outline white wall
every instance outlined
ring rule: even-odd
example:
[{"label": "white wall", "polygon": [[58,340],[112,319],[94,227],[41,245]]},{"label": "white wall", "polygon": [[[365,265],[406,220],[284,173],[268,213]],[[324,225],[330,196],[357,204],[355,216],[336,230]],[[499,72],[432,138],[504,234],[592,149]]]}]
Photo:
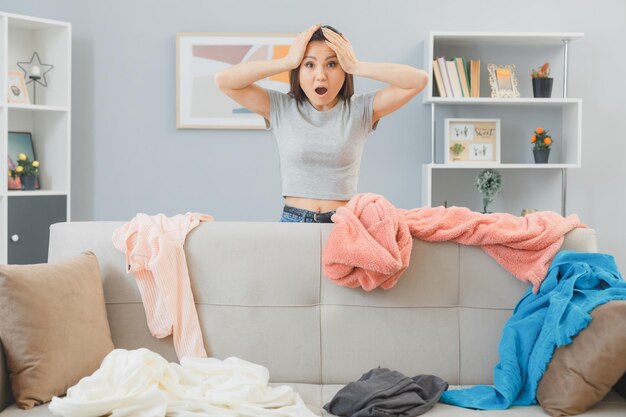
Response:
[{"label": "white wall", "polygon": [[[438,1],[395,0],[387,2],[355,0],[319,0],[314,2],[279,0],[202,1],[130,0],[121,1],[49,0],[45,1],[1,0],[0,10],[72,22],[73,26],[73,220],[126,220],[138,212],[174,214],[189,211],[211,212],[218,220],[242,220],[277,221],[282,206],[276,148],[269,132],[181,130],[175,129],[175,32],[206,31],[241,32],[296,32],[316,22],[331,24],[348,35],[360,60],[401,62],[423,68],[424,43],[429,31],[583,31],[586,37],[570,45],[570,97],[583,97],[583,169],[568,171],[568,213],[578,213],[583,221],[598,231],[601,251],[616,255],[619,265],[626,265],[624,206],[626,199],[622,184],[626,178],[626,145],[621,128],[626,112],[626,79],[623,75],[626,59],[622,51],[626,33],[626,3],[616,0],[576,1],[530,0],[523,2],[442,0]],[[383,120],[366,147],[358,190],[384,194],[395,206],[408,208],[420,206],[421,164],[429,159],[430,111],[419,98]],[[379,83],[357,79],[357,90],[377,89]]]}]

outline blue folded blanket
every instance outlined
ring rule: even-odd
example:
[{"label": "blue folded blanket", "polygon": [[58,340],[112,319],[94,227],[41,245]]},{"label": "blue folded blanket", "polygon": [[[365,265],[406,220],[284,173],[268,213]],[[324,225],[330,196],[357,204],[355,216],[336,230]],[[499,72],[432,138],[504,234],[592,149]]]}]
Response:
[{"label": "blue folded blanket", "polygon": [[618,271],[614,258],[606,254],[560,251],[554,258],[538,293],[533,295],[531,287],[515,307],[513,314],[504,327],[499,349],[500,362],[496,366],[494,372],[494,386],[479,385],[466,389],[445,391],[440,398],[441,402],[468,408],[491,410],[505,409],[511,406],[535,404],[537,386],[553,354],[555,348],[572,342],[572,338],[588,325],[591,320],[590,312],[596,307],[609,301],[626,299],[626,283]]}]

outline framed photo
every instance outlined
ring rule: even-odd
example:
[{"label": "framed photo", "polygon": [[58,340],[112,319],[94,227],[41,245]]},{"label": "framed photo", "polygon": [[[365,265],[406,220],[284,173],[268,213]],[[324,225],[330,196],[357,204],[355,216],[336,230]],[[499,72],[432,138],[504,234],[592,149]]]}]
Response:
[{"label": "framed photo", "polygon": [[521,96],[517,88],[518,84],[515,72],[515,66],[511,64],[501,65],[488,64],[489,80],[491,88],[491,97],[500,98],[517,98]]},{"label": "framed photo", "polygon": [[[29,132],[8,132],[8,169],[13,169],[17,166],[18,156],[20,153],[24,153],[32,161],[36,160],[31,133]],[[8,190],[22,190],[22,185],[19,176],[12,180],[11,176],[8,176]],[[40,189],[39,177],[38,175],[35,184],[35,189]]]},{"label": "framed photo", "polygon": [[445,126],[445,164],[458,163],[464,163],[471,164],[475,163],[492,164],[500,164],[500,119],[465,119],[449,118],[444,120]]},{"label": "framed photo", "polygon": [[10,103],[28,104],[30,103],[27,89],[26,88],[24,76],[23,72],[14,70],[8,72],[7,80],[8,90],[7,95],[9,104]]},{"label": "framed photo", "polygon": [[[176,128],[231,129],[266,129],[264,118],[249,111],[221,92],[214,81],[214,75],[221,70],[242,62],[271,60],[286,56],[296,34],[254,34],[232,33],[177,33],[176,60]],[[288,71],[256,82],[260,87],[286,92],[290,89]]]}]

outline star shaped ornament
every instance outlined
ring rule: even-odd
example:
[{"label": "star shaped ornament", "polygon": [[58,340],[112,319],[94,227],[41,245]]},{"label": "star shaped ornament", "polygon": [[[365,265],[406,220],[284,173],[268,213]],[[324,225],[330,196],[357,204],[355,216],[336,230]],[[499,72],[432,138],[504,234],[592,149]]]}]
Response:
[{"label": "star shaped ornament", "polygon": [[54,68],[53,65],[42,63],[39,56],[37,52],[34,52],[32,56],[30,61],[26,62],[18,62],[17,65],[24,73],[27,80],[26,84],[33,82],[39,83],[41,86],[47,87],[47,83],[45,75]]}]

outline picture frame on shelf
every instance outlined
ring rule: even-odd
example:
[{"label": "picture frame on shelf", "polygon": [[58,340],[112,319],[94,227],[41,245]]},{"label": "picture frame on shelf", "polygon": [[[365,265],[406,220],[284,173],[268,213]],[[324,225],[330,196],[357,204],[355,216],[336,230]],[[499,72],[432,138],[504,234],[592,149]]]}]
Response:
[{"label": "picture frame on shelf", "polygon": [[445,164],[500,164],[500,119],[447,118],[444,120],[445,150]]},{"label": "picture frame on shelf", "polygon": [[7,87],[8,89],[7,93],[8,103],[23,104],[30,104],[30,101],[27,88],[25,83],[24,74],[20,71],[13,70],[8,72],[7,81]]},{"label": "picture frame on shelf", "polygon": [[[219,90],[214,80],[214,75],[221,70],[236,64],[251,61],[267,61],[286,56],[296,34],[246,33],[196,33],[177,33],[176,48],[176,126],[180,129],[256,129],[263,130],[267,128],[264,118],[243,107]],[[290,90],[289,73],[286,71],[256,82],[261,87],[286,93]]]},{"label": "picture frame on shelf", "polygon": [[[14,169],[17,165],[18,157],[19,153],[23,153],[32,161],[36,160],[31,132],[8,132],[8,152],[7,156],[8,170]],[[21,190],[22,186],[21,179],[18,177],[14,179],[8,176],[8,190]],[[35,182],[35,189],[40,189],[39,175],[37,175]]]},{"label": "picture frame on shelf", "polygon": [[488,64],[487,68],[489,75],[489,79],[491,90],[491,97],[496,98],[519,98],[520,94],[518,90],[518,83],[515,71],[515,65],[511,64],[502,65]]}]

